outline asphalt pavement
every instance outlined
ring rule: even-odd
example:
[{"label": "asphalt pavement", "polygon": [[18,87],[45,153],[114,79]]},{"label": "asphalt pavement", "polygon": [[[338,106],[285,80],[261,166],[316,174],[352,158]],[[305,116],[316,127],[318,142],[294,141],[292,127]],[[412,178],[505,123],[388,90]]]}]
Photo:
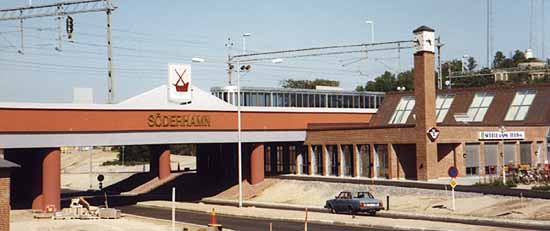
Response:
[{"label": "asphalt pavement", "polygon": [[[224,228],[241,231],[252,231],[269,230],[269,224],[272,223],[273,231],[304,231],[304,224],[300,222],[286,221],[271,221],[267,219],[232,217],[234,216],[216,215],[217,223],[222,224]],[[162,208],[141,207],[133,205],[133,206],[120,207],[123,213],[160,219],[171,220],[171,210]],[[176,211],[176,221],[201,225],[207,225],[210,221],[210,214],[178,209]],[[382,229],[375,229],[360,227],[325,224],[318,224],[308,223],[308,230],[315,231],[348,231],[371,230],[384,230]]]}]

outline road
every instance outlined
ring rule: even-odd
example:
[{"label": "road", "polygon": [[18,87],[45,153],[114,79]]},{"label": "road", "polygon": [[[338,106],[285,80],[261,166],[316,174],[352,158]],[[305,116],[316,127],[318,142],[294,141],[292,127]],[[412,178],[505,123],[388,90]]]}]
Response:
[{"label": "road", "polygon": [[[272,223],[273,230],[278,231],[304,231],[304,224],[299,222],[283,221],[272,221],[265,219],[256,219],[232,217],[221,215],[217,215],[217,222],[223,224],[224,228],[228,228],[233,230],[248,231],[269,230],[269,223]],[[171,210],[167,209],[159,208],[142,207],[133,205],[119,208],[123,213],[161,219],[171,219]],[[208,214],[182,210],[176,210],[176,220],[180,222],[190,223],[202,225],[208,224],[210,220],[210,215]],[[321,231],[341,231],[378,230],[359,227],[355,227],[323,224],[310,224],[308,226],[308,230]]]}]

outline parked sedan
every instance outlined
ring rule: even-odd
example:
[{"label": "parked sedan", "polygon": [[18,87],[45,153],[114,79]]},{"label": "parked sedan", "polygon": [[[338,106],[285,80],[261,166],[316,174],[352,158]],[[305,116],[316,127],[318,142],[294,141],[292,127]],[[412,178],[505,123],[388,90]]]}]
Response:
[{"label": "parked sedan", "polygon": [[360,212],[365,212],[371,215],[375,215],[377,211],[383,210],[382,202],[374,197],[370,192],[358,192],[354,195],[348,191],[344,191],[339,193],[339,195],[332,199],[326,201],[325,208],[329,209],[331,213],[346,212],[352,214]]}]

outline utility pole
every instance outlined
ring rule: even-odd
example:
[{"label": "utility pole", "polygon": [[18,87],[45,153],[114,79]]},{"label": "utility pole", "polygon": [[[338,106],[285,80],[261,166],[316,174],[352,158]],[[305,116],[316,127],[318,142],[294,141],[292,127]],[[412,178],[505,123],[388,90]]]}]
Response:
[{"label": "utility pole", "polygon": [[443,76],[441,62],[441,47],[442,47],[446,44],[441,43],[440,37],[439,35],[436,39],[436,44],[438,55],[438,88],[439,90],[443,89]]},{"label": "utility pole", "polygon": [[[113,71],[112,50],[112,34],[111,19],[112,21],[111,14],[112,11],[109,7],[106,12],[107,16],[107,31],[108,63],[108,103],[110,104],[114,103],[114,90]],[[106,0],[108,6],[111,6],[112,4],[111,0]]]},{"label": "utility pole", "polygon": [[80,0],[78,1],[69,1],[38,5],[32,5],[32,1],[29,1],[29,6],[5,9],[0,9],[0,22],[3,21],[19,20],[19,29],[21,37],[21,49],[19,49],[17,53],[24,54],[24,34],[23,21],[27,19],[49,17],[55,17],[58,21],[58,44],[56,48],[57,51],[61,51],[63,35],[61,29],[62,18],[67,15],[71,15],[95,12],[107,12],[107,30],[108,62],[108,102],[113,104],[114,100],[112,51],[111,18],[111,14],[117,7],[113,6],[112,0]]},{"label": "utility pole", "polygon": [[225,45],[226,49],[227,47],[228,57],[228,84],[231,85],[232,85],[232,80],[233,64],[230,63],[231,57],[231,50],[234,44],[231,40],[231,39],[229,36]]}]

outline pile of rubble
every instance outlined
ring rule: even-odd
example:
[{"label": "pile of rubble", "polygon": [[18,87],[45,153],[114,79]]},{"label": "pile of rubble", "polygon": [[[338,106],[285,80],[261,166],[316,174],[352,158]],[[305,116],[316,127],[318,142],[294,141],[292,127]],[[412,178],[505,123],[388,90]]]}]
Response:
[{"label": "pile of rubble", "polygon": [[52,213],[37,213],[33,216],[36,218],[50,218],[55,220],[60,219],[119,219],[121,216],[121,211],[113,208],[109,208],[107,204],[103,207],[92,206],[82,197],[71,199],[71,203],[69,208],[64,208],[60,211]]}]

